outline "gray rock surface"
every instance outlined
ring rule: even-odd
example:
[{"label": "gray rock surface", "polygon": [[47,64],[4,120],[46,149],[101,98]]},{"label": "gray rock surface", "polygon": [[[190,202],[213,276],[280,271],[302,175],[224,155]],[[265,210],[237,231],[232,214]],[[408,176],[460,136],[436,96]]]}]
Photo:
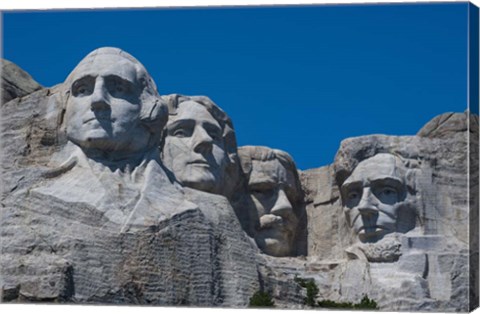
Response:
[{"label": "gray rock surface", "polygon": [[0,90],[2,104],[7,102],[18,97],[22,97],[29,94],[42,88],[29,74],[13,63],[5,59],[1,59],[1,69],[0,71],[2,79],[1,82],[1,92]]},{"label": "gray rock surface", "polygon": [[239,177],[239,164],[237,154],[237,145],[232,122],[228,115],[210,99],[205,96],[195,96],[191,97],[175,94],[163,96],[168,105],[169,118],[165,129],[161,156],[164,164],[181,184],[202,191],[223,195],[230,198],[236,187]]},{"label": "gray rock surface", "polygon": [[[162,114],[157,105],[162,103],[155,90],[148,86],[149,75],[134,58],[117,49],[106,48],[95,51],[84,59],[64,84],[15,99],[3,105],[1,118],[2,156],[2,205],[0,215],[0,285],[2,301],[48,301],[52,302],[218,306],[244,306],[258,288],[258,272],[254,259],[257,249],[243,231],[231,206],[225,197],[182,188],[179,184],[170,180],[159,160],[158,142],[166,117],[161,125],[154,124],[161,120],[151,115]],[[133,132],[124,132],[131,127],[139,134],[146,131],[153,140],[130,142]],[[114,118],[107,121],[104,114],[108,110]],[[133,84],[125,89],[115,84]],[[136,97],[149,88],[146,93],[139,101]],[[129,93],[119,96],[123,90]]]},{"label": "gray rock surface", "polygon": [[246,230],[253,230],[253,236],[260,249],[267,254],[279,257],[297,255],[297,249],[299,238],[298,226],[303,212],[303,196],[297,170],[292,158],[289,154],[283,151],[259,146],[243,146],[238,149],[240,160],[247,184],[247,190],[244,196],[248,200],[243,203],[251,205],[253,213],[249,219],[251,227]]},{"label": "gray rock surface", "polygon": [[[338,282],[340,292],[336,297],[330,294],[333,299],[356,302],[362,293],[377,301],[381,309],[398,310],[432,310],[440,308],[445,311],[468,311],[469,292],[474,299],[477,287],[474,279],[469,283],[469,271],[465,268],[470,257],[469,244],[476,241],[478,234],[468,233],[467,226],[478,208],[471,207],[468,201],[468,154],[469,137],[478,137],[478,127],[467,128],[469,115],[459,113],[439,116],[431,121],[419,132],[420,136],[396,136],[374,135],[347,139],[342,142],[333,165],[317,169],[303,171],[301,177],[307,196],[307,210],[309,217],[309,257],[324,262],[337,260],[343,269]],[[348,226],[337,187],[342,185],[360,163],[376,155],[387,153],[399,156],[410,170],[408,180],[412,182],[412,192],[416,199],[417,222],[414,229],[405,233],[394,233],[395,240],[389,236],[375,243],[358,244],[354,233]],[[478,196],[478,187],[470,196],[474,203]],[[477,116],[470,115],[470,123],[476,124]],[[478,168],[478,161],[472,160],[473,171]],[[324,279],[316,279],[319,286],[325,285]],[[348,271],[352,267],[358,271]]]},{"label": "gray rock surface", "polygon": [[430,121],[418,131],[417,136],[431,138],[448,138],[449,136],[453,136],[457,133],[461,132],[465,132],[468,130],[473,133],[478,133],[478,116],[474,115],[468,115],[468,113],[461,114],[457,113],[449,112],[451,113],[445,113],[437,116]]},{"label": "gray rock surface", "polygon": [[[277,201],[283,192],[290,205],[274,215],[262,212],[272,210],[263,202],[262,211],[252,207],[248,176],[241,175],[232,194],[185,184],[163,166],[158,145],[163,126],[145,125],[153,139],[133,155],[142,157],[118,166],[117,160],[99,158],[113,154],[91,155],[91,142],[86,146],[65,128],[68,93],[80,77],[74,76],[68,83],[27,93],[1,105],[1,169],[0,246],[0,296],[2,302],[40,302],[177,305],[246,307],[251,296],[258,290],[268,291],[279,308],[304,309],[307,290],[299,284],[298,278],[314,281],[319,290],[316,300],[357,303],[366,295],[377,302],[381,310],[398,311],[466,311],[478,302],[478,271],[471,266],[478,258],[478,117],[464,113],[442,114],[428,123],[414,136],[370,135],[346,139],[341,143],[333,164],[299,172],[295,179],[277,175],[289,173],[281,167],[256,168],[282,179],[273,182]],[[413,199],[411,203],[415,216],[411,228],[395,228],[377,238],[361,241],[348,219],[342,187],[346,180],[362,182],[364,190],[371,188],[374,181],[368,174],[379,174],[364,165],[383,157],[402,161],[402,179]],[[296,236],[287,240],[289,256],[275,257],[255,242],[258,221],[251,221],[253,214],[286,217],[291,211],[297,215]],[[110,149],[131,149],[130,143],[120,146],[104,144],[129,137],[109,138],[94,123],[88,133],[93,140],[101,138],[95,152]],[[151,89],[149,93],[159,106],[171,96],[161,97]],[[299,194],[285,190],[290,185],[298,185]],[[98,110],[99,99],[90,102],[91,110]],[[234,141],[227,154],[237,154]],[[105,93],[100,107],[110,104]],[[100,70],[97,80],[107,79]],[[370,213],[374,215],[377,209],[371,203]],[[92,86],[92,94],[100,84]]]}]

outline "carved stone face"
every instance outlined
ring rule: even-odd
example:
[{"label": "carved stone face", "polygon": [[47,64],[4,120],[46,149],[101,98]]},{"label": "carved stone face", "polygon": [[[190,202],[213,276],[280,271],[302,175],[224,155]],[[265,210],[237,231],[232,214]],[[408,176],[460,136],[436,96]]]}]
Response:
[{"label": "carved stone face", "polygon": [[170,169],[181,184],[202,191],[218,194],[222,194],[224,179],[228,158],[224,148],[223,131],[220,125],[204,106],[193,101],[186,101],[179,104],[176,115],[172,115],[167,123],[166,134],[163,150],[163,161],[166,167]]},{"label": "carved stone face", "polygon": [[84,149],[97,149],[110,152],[136,152],[146,148],[150,136],[147,130],[141,125],[140,114],[142,105],[140,98],[143,88],[137,77],[137,69],[131,61],[118,55],[110,54],[108,55],[98,55],[94,57],[85,59],[75,68],[71,75],[70,95],[67,102],[66,118],[67,132],[67,138]]},{"label": "carved stone face", "polygon": [[[378,154],[361,162],[360,162],[348,179],[343,184],[341,188],[343,204],[349,225],[352,227],[362,242],[376,242],[386,234],[399,231],[405,232],[405,227],[413,222],[410,221],[405,224],[399,225],[399,217],[404,206],[404,201],[406,197],[406,188],[404,178],[406,171],[400,161],[390,154]],[[411,220],[415,218],[410,217],[406,219]]]},{"label": "carved stone face", "polygon": [[256,243],[265,253],[275,256],[285,256],[291,253],[292,245],[298,220],[294,212],[293,206],[297,194],[294,174],[283,166],[276,158],[272,160],[264,161],[252,160],[252,169],[248,185],[251,196],[258,213],[259,223],[255,236]]}]

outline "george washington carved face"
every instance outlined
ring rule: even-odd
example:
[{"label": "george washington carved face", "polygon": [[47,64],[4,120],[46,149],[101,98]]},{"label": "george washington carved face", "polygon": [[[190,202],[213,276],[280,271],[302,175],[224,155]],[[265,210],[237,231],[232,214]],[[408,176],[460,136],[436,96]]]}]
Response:
[{"label": "george washington carved face", "polygon": [[[83,59],[72,72],[65,83],[68,90],[65,119],[67,138],[83,149],[96,149],[101,151],[112,152],[134,153],[145,149],[151,143],[151,130],[145,126],[142,120],[142,112],[146,110],[154,111],[152,105],[156,105],[155,97],[157,94],[151,82],[151,78],[141,64],[128,54],[116,48],[102,48],[93,52]],[[166,107],[163,113],[163,121],[167,118]],[[147,93],[150,97],[148,106],[145,102]]]}]

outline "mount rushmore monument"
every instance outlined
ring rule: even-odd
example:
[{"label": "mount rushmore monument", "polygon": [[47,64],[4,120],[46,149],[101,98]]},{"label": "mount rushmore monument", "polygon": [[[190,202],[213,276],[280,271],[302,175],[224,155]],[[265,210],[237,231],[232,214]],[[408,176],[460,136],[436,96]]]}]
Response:
[{"label": "mount rushmore monument", "polygon": [[[434,118],[413,136],[367,135],[343,140],[332,164],[310,170],[298,170],[293,159],[287,152],[269,147],[249,146],[238,147],[232,118],[207,96],[159,95],[154,81],[142,64],[132,56],[118,48],[100,48],[87,55],[72,71],[63,83],[45,89],[22,70],[4,59],[2,64],[1,150],[0,293],[2,302],[40,302],[247,307],[252,296],[259,291],[268,294],[278,308],[303,309],[315,307],[323,302],[356,304],[366,297],[375,301],[381,311],[468,311],[478,305],[478,116],[468,113],[445,113]],[[315,286],[314,303],[304,301],[310,292],[302,282]]]}]

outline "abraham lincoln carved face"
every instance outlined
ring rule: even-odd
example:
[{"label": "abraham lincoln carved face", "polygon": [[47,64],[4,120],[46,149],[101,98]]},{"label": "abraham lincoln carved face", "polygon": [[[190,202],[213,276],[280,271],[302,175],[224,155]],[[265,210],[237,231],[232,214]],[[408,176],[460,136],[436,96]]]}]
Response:
[{"label": "abraham lincoln carved face", "polygon": [[352,173],[341,186],[342,201],[348,223],[362,242],[375,242],[381,239],[384,235],[394,232],[407,232],[415,227],[415,215],[410,205],[406,179],[407,169],[399,158],[390,154],[378,154],[359,163]]}]

